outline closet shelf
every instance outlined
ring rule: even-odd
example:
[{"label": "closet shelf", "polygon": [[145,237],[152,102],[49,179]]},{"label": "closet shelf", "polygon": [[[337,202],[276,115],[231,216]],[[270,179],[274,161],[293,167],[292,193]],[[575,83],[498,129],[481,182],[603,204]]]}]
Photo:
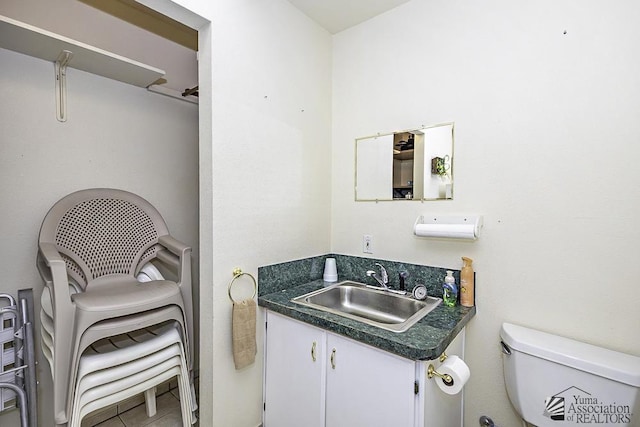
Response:
[{"label": "closet shelf", "polygon": [[45,30],[0,15],[0,47],[53,62],[57,60],[61,52],[65,50],[72,52],[72,56],[67,66],[77,69],[130,84],[141,87],[147,87],[166,74],[162,70],[121,56]]}]

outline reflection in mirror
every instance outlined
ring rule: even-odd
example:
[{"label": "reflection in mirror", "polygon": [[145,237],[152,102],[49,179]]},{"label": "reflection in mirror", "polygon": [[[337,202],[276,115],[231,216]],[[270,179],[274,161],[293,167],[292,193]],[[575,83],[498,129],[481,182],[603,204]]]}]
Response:
[{"label": "reflection in mirror", "polygon": [[428,200],[449,199],[453,198],[453,177],[452,172],[454,123],[446,123],[438,125],[356,139],[356,177],[355,196],[358,201],[410,200]]}]

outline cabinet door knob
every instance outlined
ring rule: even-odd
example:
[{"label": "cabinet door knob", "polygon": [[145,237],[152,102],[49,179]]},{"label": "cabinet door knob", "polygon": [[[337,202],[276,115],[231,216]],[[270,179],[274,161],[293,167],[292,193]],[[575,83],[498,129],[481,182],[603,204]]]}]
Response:
[{"label": "cabinet door knob", "polygon": [[311,351],[311,357],[313,362],[316,362],[316,351],[317,343],[315,340],[312,344]]},{"label": "cabinet door knob", "polygon": [[336,350],[334,347],[331,354],[330,360],[332,368],[333,369],[337,368],[336,367]]}]

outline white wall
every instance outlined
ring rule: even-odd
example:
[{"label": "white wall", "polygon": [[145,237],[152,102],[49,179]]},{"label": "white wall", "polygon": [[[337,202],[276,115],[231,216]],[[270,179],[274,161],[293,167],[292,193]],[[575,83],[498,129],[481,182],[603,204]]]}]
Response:
[{"label": "white wall", "polygon": [[[234,369],[231,342],[231,303],[226,292],[235,266],[256,276],[258,266],[325,253],[330,250],[331,108],[331,36],[284,0],[225,0],[213,2],[202,0],[181,0],[176,3],[211,21],[211,25],[204,25],[199,38],[212,40],[200,57],[200,91],[208,92],[203,79],[211,80],[212,106],[210,131],[212,136],[211,158],[201,158],[201,179],[206,180],[208,164],[212,164],[212,197],[201,199],[201,205],[212,205],[211,212],[201,212],[201,221],[210,221],[211,231],[212,246],[211,265],[202,269],[211,269],[211,282],[203,275],[200,292],[202,313],[200,389],[200,424],[215,426],[256,426],[260,424],[262,413],[262,330],[258,330],[258,351],[255,364],[240,371]],[[238,299],[252,295],[251,281],[234,284],[234,294]],[[164,3],[144,0],[146,4],[164,7]],[[209,147],[201,147],[202,153]]]},{"label": "white wall", "polygon": [[[37,239],[41,222],[49,208],[61,197],[76,190],[92,187],[113,187],[125,189],[143,196],[158,208],[175,236],[193,246],[196,260],[198,251],[198,106],[158,95],[139,88],[72,69],[67,70],[68,98],[68,121],[62,124],[55,119],[54,64],[0,48],[0,183],[0,236],[0,269],[3,275],[0,291],[15,294],[18,288],[33,287],[38,297],[43,285],[35,267]],[[43,426],[52,425],[51,402],[47,397],[52,391],[47,362],[41,359],[38,372],[40,383],[40,419]],[[0,416],[0,425],[18,425],[17,410]],[[195,262],[196,282],[198,268]]]},{"label": "white wall", "polygon": [[[262,345],[258,352],[256,364],[240,372],[235,371],[231,355],[231,306],[226,289],[235,266],[256,275],[258,266],[325,253],[329,250],[330,229],[329,224],[331,159],[330,155],[331,85],[331,40],[326,32],[313,24],[287,1],[248,1],[228,0],[215,3],[213,26],[213,267],[213,422],[214,426],[254,426],[260,423],[262,412]],[[258,330],[258,342],[262,343],[262,331]]]},{"label": "white wall", "polygon": [[[477,426],[479,415],[489,414],[499,426],[519,425],[504,391],[498,333],[505,320],[638,355],[640,351],[637,328],[640,323],[640,296],[636,284],[640,271],[637,244],[640,233],[633,223],[640,211],[639,187],[640,129],[640,56],[638,52],[640,5],[632,0],[609,2],[576,0],[540,2],[414,0],[383,15],[334,36],[333,82],[332,251],[361,256],[362,234],[372,234],[377,257],[460,269],[462,255],[473,257],[477,276],[477,315],[468,326],[466,359],[473,373],[466,389],[465,427]],[[353,144],[356,137],[448,121],[456,122],[454,201],[429,202],[401,201],[378,203],[353,201]],[[466,243],[423,240],[412,236],[412,224],[421,213],[476,213],[484,215],[485,225],[479,241]]]}]

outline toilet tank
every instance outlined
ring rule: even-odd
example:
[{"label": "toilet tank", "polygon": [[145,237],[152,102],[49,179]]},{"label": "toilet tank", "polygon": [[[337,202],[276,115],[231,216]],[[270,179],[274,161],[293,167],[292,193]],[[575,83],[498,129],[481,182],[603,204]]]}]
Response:
[{"label": "toilet tank", "polygon": [[524,420],[539,427],[593,424],[600,426],[639,426],[640,414],[640,357],[622,353],[520,326],[503,323],[500,334],[502,340],[504,377],[508,396],[516,410]]}]

